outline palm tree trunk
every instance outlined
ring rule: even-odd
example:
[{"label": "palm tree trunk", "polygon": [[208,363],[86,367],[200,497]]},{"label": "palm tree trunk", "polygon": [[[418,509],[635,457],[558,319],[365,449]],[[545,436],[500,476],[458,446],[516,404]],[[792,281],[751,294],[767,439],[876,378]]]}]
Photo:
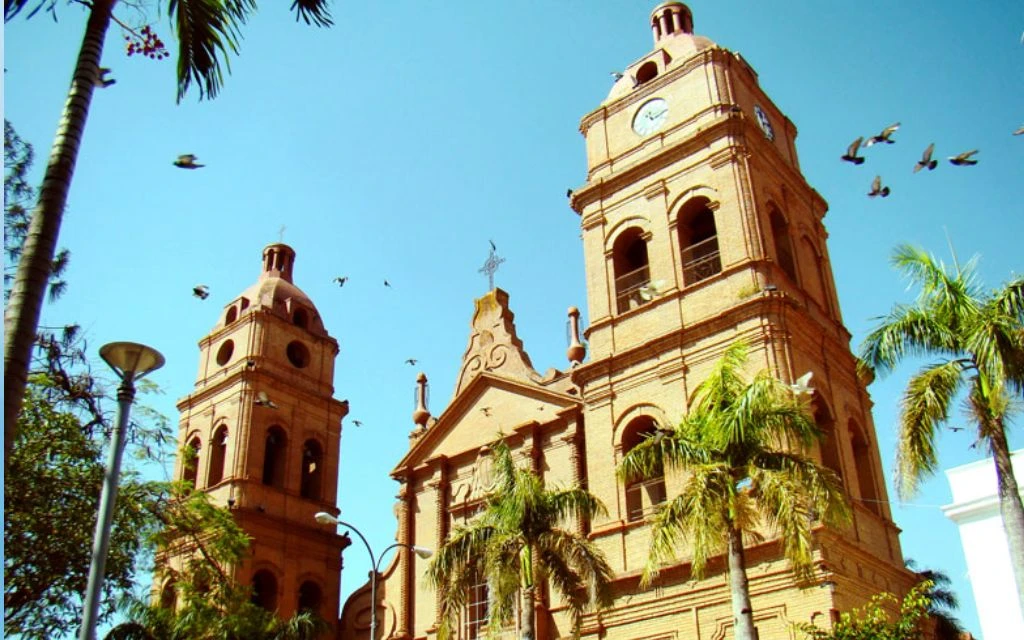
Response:
[{"label": "palm tree trunk", "polygon": [[1017,588],[1021,611],[1024,612],[1024,508],[1013,469],[1003,421],[998,419],[991,437],[991,447],[996,469],[998,500]]},{"label": "palm tree trunk", "polygon": [[522,596],[520,616],[520,636],[521,640],[534,640],[535,636],[535,587],[531,585],[522,589]]},{"label": "palm tree trunk", "polygon": [[4,397],[4,464],[5,470],[17,430],[17,419],[22,405],[33,346],[67,198],[97,76],[105,37],[115,0],[93,0],[86,28],[65,106],[58,127],[37,204],[32,216],[5,314]]},{"label": "palm tree trunk", "polygon": [[754,626],[752,609],[749,592],[749,586],[746,572],[742,536],[742,531],[734,527],[730,527],[728,534],[728,545],[727,556],[732,605],[734,617],[735,640],[757,640],[756,631]]}]

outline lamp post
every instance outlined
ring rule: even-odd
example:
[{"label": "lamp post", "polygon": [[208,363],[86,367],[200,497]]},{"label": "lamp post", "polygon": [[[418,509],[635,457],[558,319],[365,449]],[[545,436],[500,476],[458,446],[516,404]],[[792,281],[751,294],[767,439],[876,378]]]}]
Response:
[{"label": "lamp post", "polygon": [[147,346],[130,342],[116,342],[107,344],[100,348],[100,355],[119,377],[121,381],[117,391],[118,408],[116,425],[112,435],[108,460],[101,495],[92,551],[90,570],[83,606],[83,617],[78,640],[93,640],[95,632],[109,546],[111,526],[117,497],[120,468],[131,405],[135,394],[134,382],[162,366],[166,360],[159,352]]},{"label": "lamp post", "polygon": [[370,558],[372,568],[370,577],[371,587],[371,603],[370,640],[376,640],[377,606],[376,598],[377,580],[380,562],[388,551],[398,547],[410,548],[419,558],[426,559],[432,556],[433,551],[429,548],[397,542],[390,545],[383,550],[379,557],[375,555],[366,538],[357,528],[350,524],[339,520],[327,512],[317,512],[314,517],[319,524],[330,524],[343,526],[356,533],[366,548]]}]

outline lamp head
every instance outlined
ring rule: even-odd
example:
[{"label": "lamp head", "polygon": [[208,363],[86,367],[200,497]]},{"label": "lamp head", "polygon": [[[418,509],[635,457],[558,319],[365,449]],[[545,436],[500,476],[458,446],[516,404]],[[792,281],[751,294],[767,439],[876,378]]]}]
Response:
[{"label": "lamp head", "polygon": [[410,547],[415,553],[418,557],[422,559],[426,559],[430,558],[433,554],[433,550],[425,547],[415,546],[415,545]]},{"label": "lamp head", "polygon": [[326,512],[319,512],[314,515],[314,519],[321,524],[329,524],[338,525],[339,521],[335,517],[330,514]]},{"label": "lamp head", "polygon": [[164,357],[156,350],[145,345],[131,342],[113,342],[100,347],[100,355],[107,364],[124,380],[134,381],[163,366],[165,362]]}]

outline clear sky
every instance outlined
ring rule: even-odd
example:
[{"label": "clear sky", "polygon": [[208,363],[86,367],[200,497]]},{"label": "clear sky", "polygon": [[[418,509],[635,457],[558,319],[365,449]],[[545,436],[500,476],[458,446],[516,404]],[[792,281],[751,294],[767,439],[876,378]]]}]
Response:
[{"label": "clear sky", "polygon": [[[475,299],[488,289],[479,271],[493,239],[505,260],[495,282],[509,293],[520,335],[537,369],[564,368],[566,307],[587,307],[578,221],[564,194],[585,180],[585,151],[578,121],[605,98],[618,71],[653,48],[647,19],[655,1],[516,0],[507,2],[334,2],[335,28],[321,31],[295,22],[282,3],[266,2],[250,23],[220,98],[175,104],[174,62],[125,57],[120,29],[112,25],[103,59],[118,84],[96,92],[59,241],[72,252],[68,293],[44,311],[46,324],[81,323],[92,351],[115,339],[141,341],[162,350],[168,365],[151,376],[167,393],[155,402],[176,423],[175,401],[190,392],[197,372],[199,339],[216,324],[222,308],[258,277],[262,246],[282,238],[297,250],[295,281],[316,303],[329,331],[340,343],[334,394],[353,407],[343,429],[338,505],[379,551],[393,540],[395,484],[387,474],[407,449],[416,372],[430,377],[432,414],[439,415],[451,399]],[[1010,0],[889,2],[692,0],[696,32],[742,54],[758,73],[761,85],[799,130],[797,148],[807,181],[831,204],[825,222],[844,321],[858,346],[874,319],[911,295],[887,262],[896,243],[911,242],[949,259],[947,231],[960,258],[981,255],[980,274],[993,288],[1024,268],[1024,137],[1011,134],[1024,123],[1024,4]],[[5,25],[4,115],[37,150],[37,173],[48,154],[84,25],[84,9],[60,3],[56,24],[45,14]],[[906,557],[949,574],[962,601],[961,619],[977,635],[979,629],[957,530],[938,508],[951,500],[946,479],[939,475],[910,503],[892,505]],[[870,386],[890,497],[896,412],[910,365]],[[868,162],[858,168],[838,160],[849,142],[901,121],[894,146],[868,149]],[[943,468],[982,458],[967,431],[941,435]],[[344,595],[365,581],[367,554],[355,545],[345,554]],[[934,172],[910,173],[922,150],[933,141],[941,164]],[[977,147],[978,166],[954,168],[944,158]],[[181,153],[195,153],[206,168],[184,172],[170,164]],[[876,173],[893,189],[886,200],[865,196]],[[190,295],[198,282],[211,287],[206,302]],[[139,25],[137,12],[122,5],[116,15]],[[157,28],[166,43],[174,42],[165,19]],[[1018,421],[1010,445],[1024,445]],[[337,275],[350,277],[343,289],[331,281]]]}]

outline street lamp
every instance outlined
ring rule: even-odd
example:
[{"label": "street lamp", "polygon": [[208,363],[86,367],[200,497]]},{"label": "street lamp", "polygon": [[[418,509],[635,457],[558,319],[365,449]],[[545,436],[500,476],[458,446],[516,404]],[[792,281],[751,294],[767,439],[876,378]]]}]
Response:
[{"label": "street lamp", "polygon": [[377,578],[379,571],[379,563],[387,552],[393,548],[404,547],[411,550],[422,559],[427,559],[433,555],[433,551],[429,548],[397,542],[390,545],[383,550],[379,557],[375,556],[366,538],[357,528],[350,524],[339,520],[327,512],[317,512],[314,517],[319,524],[330,524],[344,526],[357,534],[367,549],[372,566],[371,577],[371,605],[370,640],[376,640],[377,605],[376,598]]},{"label": "street lamp", "polygon": [[162,366],[165,361],[163,356],[156,350],[144,345],[130,342],[113,342],[100,347],[100,355],[122,381],[117,391],[118,408],[116,428],[113,432],[101,495],[92,551],[90,570],[83,606],[83,617],[78,640],[93,640],[97,619],[106,563],[109,547],[111,526],[117,497],[120,468],[131,405],[135,394],[134,382]]}]

